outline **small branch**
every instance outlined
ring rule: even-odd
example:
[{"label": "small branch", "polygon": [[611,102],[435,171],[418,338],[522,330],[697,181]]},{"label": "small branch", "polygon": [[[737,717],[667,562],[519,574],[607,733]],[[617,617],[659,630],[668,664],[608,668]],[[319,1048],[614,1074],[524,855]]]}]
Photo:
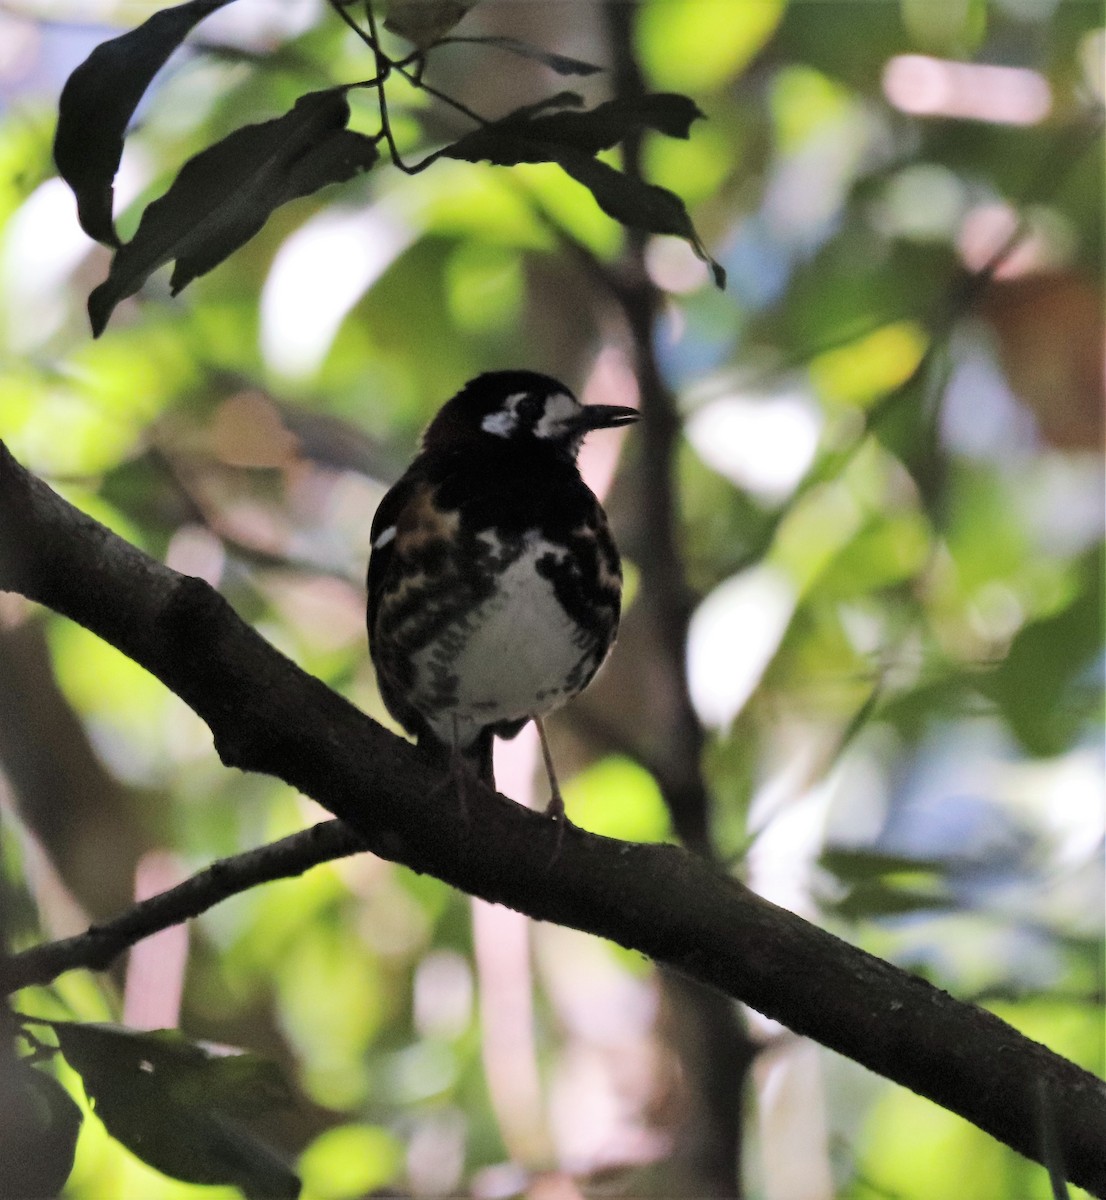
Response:
[{"label": "small branch", "polygon": [[[381,122],[381,135],[386,142],[393,165],[405,174],[414,175],[421,173],[442,156],[442,150],[432,152],[415,164],[404,163],[395,142],[391,126],[386,89],[386,81],[393,71],[418,88],[472,120],[479,125],[487,125],[488,121],[459,101],[427,83],[421,75],[426,52],[417,51],[400,60],[392,60],[382,51],[372,0],[365,0],[365,9],[369,27],[368,33],[362,29],[348,13],[340,0],[327,0],[330,6],[344,22],[373,53],[377,70],[374,79],[347,86],[372,86],[376,89]],[[410,63],[415,63],[415,70],[410,69]]]},{"label": "small branch", "polygon": [[417,173],[416,169],[408,167],[403,161],[394,140],[387,106],[386,81],[393,67],[391,60],[381,50],[377,34],[371,0],[366,0],[366,11],[370,26],[369,32],[364,31],[349,14],[340,0],[328,0],[330,7],[340,18],[373,53],[376,67],[376,76],[371,80],[366,82],[376,90],[381,121],[381,132],[388,146],[393,165],[406,174]]},{"label": "small branch", "polygon": [[459,112],[481,126],[489,125],[489,120],[454,98],[425,82],[420,71],[412,71],[399,64],[394,64],[396,71],[404,77],[412,86],[417,87],[441,102]]},{"label": "small branch", "polygon": [[329,6],[356,36],[373,52],[374,56],[381,57],[377,41],[359,26],[346,10],[346,5],[339,0],[328,0]]},{"label": "small branch", "polygon": [[176,886],[140,902],[112,920],[89,928],[84,933],[27,949],[0,960],[0,994],[8,994],[25,987],[48,983],[64,972],[78,967],[104,971],[119,954],[146,937],[199,915],[224,900],[264,883],[297,876],[321,863],[360,852],[365,847],[354,831],[338,820],[329,820],[270,844],[216,862]]},{"label": "small branch", "polygon": [[417,748],[388,732],[274,649],[203,582],[171,571],[75,508],[19,466],[0,443],[0,588],[19,592],[82,624],[158,677],[209,725],[224,764],[274,776],[316,799],[354,830],[366,849],[497,904],[614,940],[742,1002],[963,1116],[1029,1157],[1042,1162],[1040,1082],[1049,1098],[1059,1152],[1072,1182],[1106,1196],[1106,1084],[1016,1031],[992,1014],[962,1002],[757,896],[717,868],[676,846],[636,844],[603,838],[535,813],[485,789],[470,789],[466,814],[441,800],[440,773]]}]

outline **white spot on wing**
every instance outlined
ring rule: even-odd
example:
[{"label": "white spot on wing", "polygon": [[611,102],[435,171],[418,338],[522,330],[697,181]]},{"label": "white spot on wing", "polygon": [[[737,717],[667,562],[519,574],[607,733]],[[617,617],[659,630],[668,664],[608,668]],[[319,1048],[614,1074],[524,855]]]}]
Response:
[{"label": "white spot on wing", "polygon": [[390,543],[396,537],[397,528],[395,525],[391,525],[381,532],[381,533],[372,544],[372,549],[377,550],[382,548]]}]

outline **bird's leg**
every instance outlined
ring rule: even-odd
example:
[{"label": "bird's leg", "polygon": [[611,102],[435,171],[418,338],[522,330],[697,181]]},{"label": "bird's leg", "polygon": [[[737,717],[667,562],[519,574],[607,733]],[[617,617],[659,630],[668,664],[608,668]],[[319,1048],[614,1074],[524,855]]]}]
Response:
[{"label": "bird's leg", "polygon": [[549,782],[551,791],[550,799],[545,810],[546,815],[556,820],[563,820],[565,816],[565,806],[558,782],[547,738],[541,718],[536,715],[533,719],[538,732],[543,759]]}]

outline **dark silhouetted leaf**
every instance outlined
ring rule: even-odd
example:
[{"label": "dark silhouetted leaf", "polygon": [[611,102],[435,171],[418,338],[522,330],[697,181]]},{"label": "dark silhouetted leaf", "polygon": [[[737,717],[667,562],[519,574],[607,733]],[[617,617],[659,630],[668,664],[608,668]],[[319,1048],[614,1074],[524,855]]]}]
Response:
[{"label": "dark silhouetted leaf", "polygon": [[[579,93],[568,90],[563,90],[531,104],[524,106],[512,111],[503,121],[522,123],[551,109],[562,108],[582,108],[584,104],[584,99]],[[494,127],[489,124],[485,129]],[[498,127],[499,122],[493,124]]]},{"label": "dark silhouetted leaf", "polygon": [[176,1178],[198,1184],[231,1184],[240,1188],[248,1198],[293,1199],[299,1195],[300,1183],[278,1155],[241,1124],[239,1118],[289,1103],[290,1093],[275,1066],[247,1054],[218,1054],[169,1030],[145,1033],[106,1024],[79,1024],[50,1021],[65,1059],[81,1076],[86,1092],[109,1133],[152,1167]]},{"label": "dark silhouetted leaf", "polygon": [[61,94],[54,154],[59,173],[75,193],[81,227],[96,240],[115,247],[120,244],[113,225],[113,181],[121,159],[125,131],[137,106],[154,76],[189,32],[201,20],[231,0],[192,0],[156,13],[135,29],[99,45],[70,76]]},{"label": "dark silhouetted leaf", "polygon": [[566,103],[572,93],[562,93],[539,105],[527,106],[465,136],[444,151],[443,156],[473,161],[487,160],[499,165],[557,160],[557,147],[569,148],[591,154],[613,147],[637,130],[652,129],[673,137],[688,138],[691,123],[702,115],[697,106],[685,96],[662,93],[612,100],[589,111],[548,113],[541,111],[556,102]]},{"label": "dark silhouetted leaf", "polygon": [[476,44],[493,46],[542,63],[561,75],[589,76],[600,72],[603,68],[581,60],[550,52],[514,38],[503,36],[474,36],[472,37],[453,37],[442,39],[442,44]]},{"label": "dark silhouetted leaf", "polygon": [[441,156],[506,166],[528,163],[554,162],[590,190],[602,210],[622,224],[651,233],[676,235],[688,241],[701,259],[708,264],[717,287],[725,287],[725,271],[709,256],[698,236],[682,201],[672,192],[624,174],[592,156],[614,146],[636,131],[648,128],[674,137],[687,138],[691,123],[703,114],[689,98],[674,94],[653,94],[609,101],[588,112],[546,112],[554,103],[569,104],[579,99],[571,93],[563,93],[539,105],[527,106],[471,133],[441,151]]},{"label": "dark silhouetted leaf", "polygon": [[118,302],[137,291],[155,269],[172,260],[177,261],[170,284],[174,295],[196,277],[207,272],[256,234],[276,208],[287,201],[310,194],[330,183],[341,182],[371,167],[378,157],[375,141],[345,128],[350,112],[343,89],[331,89],[302,96],[290,112],[271,121],[244,127],[188,161],[166,194],[146,209],[134,238],[115,253],[108,279],[90,294],[89,311],[94,335],[99,336]]},{"label": "dark silhouetted leaf", "polygon": [[7,1197],[55,1197],[62,1189],[72,1170],[77,1140],[83,1117],[80,1108],[56,1079],[26,1062],[5,1055],[0,1068],[0,1195]]},{"label": "dark silhouetted leaf", "polygon": [[651,129],[671,137],[685,139],[689,137],[691,124],[704,115],[696,104],[686,96],[673,93],[654,93],[616,99],[599,105],[588,113],[552,115],[541,119],[555,138],[583,149],[598,150],[610,148],[620,142],[630,133],[638,129]]},{"label": "dark silhouetted leaf", "polygon": [[693,226],[682,200],[668,190],[621,173],[600,160],[582,156],[564,156],[558,160],[566,172],[589,189],[602,210],[624,225],[652,233],[678,236],[688,241],[696,253],[709,267],[716,287],[725,287],[725,271],[707,252]]}]

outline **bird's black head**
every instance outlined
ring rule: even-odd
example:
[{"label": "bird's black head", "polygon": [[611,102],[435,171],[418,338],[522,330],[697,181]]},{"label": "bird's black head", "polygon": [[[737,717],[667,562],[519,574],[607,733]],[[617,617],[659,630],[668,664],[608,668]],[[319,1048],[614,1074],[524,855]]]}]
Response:
[{"label": "bird's black head", "polygon": [[565,386],[549,376],[529,371],[503,371],[483,374],[472,380],[441,408],[424,435],[423,444],[427,450],[444,450],[475,442],[491,446],[507,443],[544,445],[574,458],[585,435],[592,430],[626,424],[637,420],[640,414],[633,408],[609,405],[582,405]]}]

